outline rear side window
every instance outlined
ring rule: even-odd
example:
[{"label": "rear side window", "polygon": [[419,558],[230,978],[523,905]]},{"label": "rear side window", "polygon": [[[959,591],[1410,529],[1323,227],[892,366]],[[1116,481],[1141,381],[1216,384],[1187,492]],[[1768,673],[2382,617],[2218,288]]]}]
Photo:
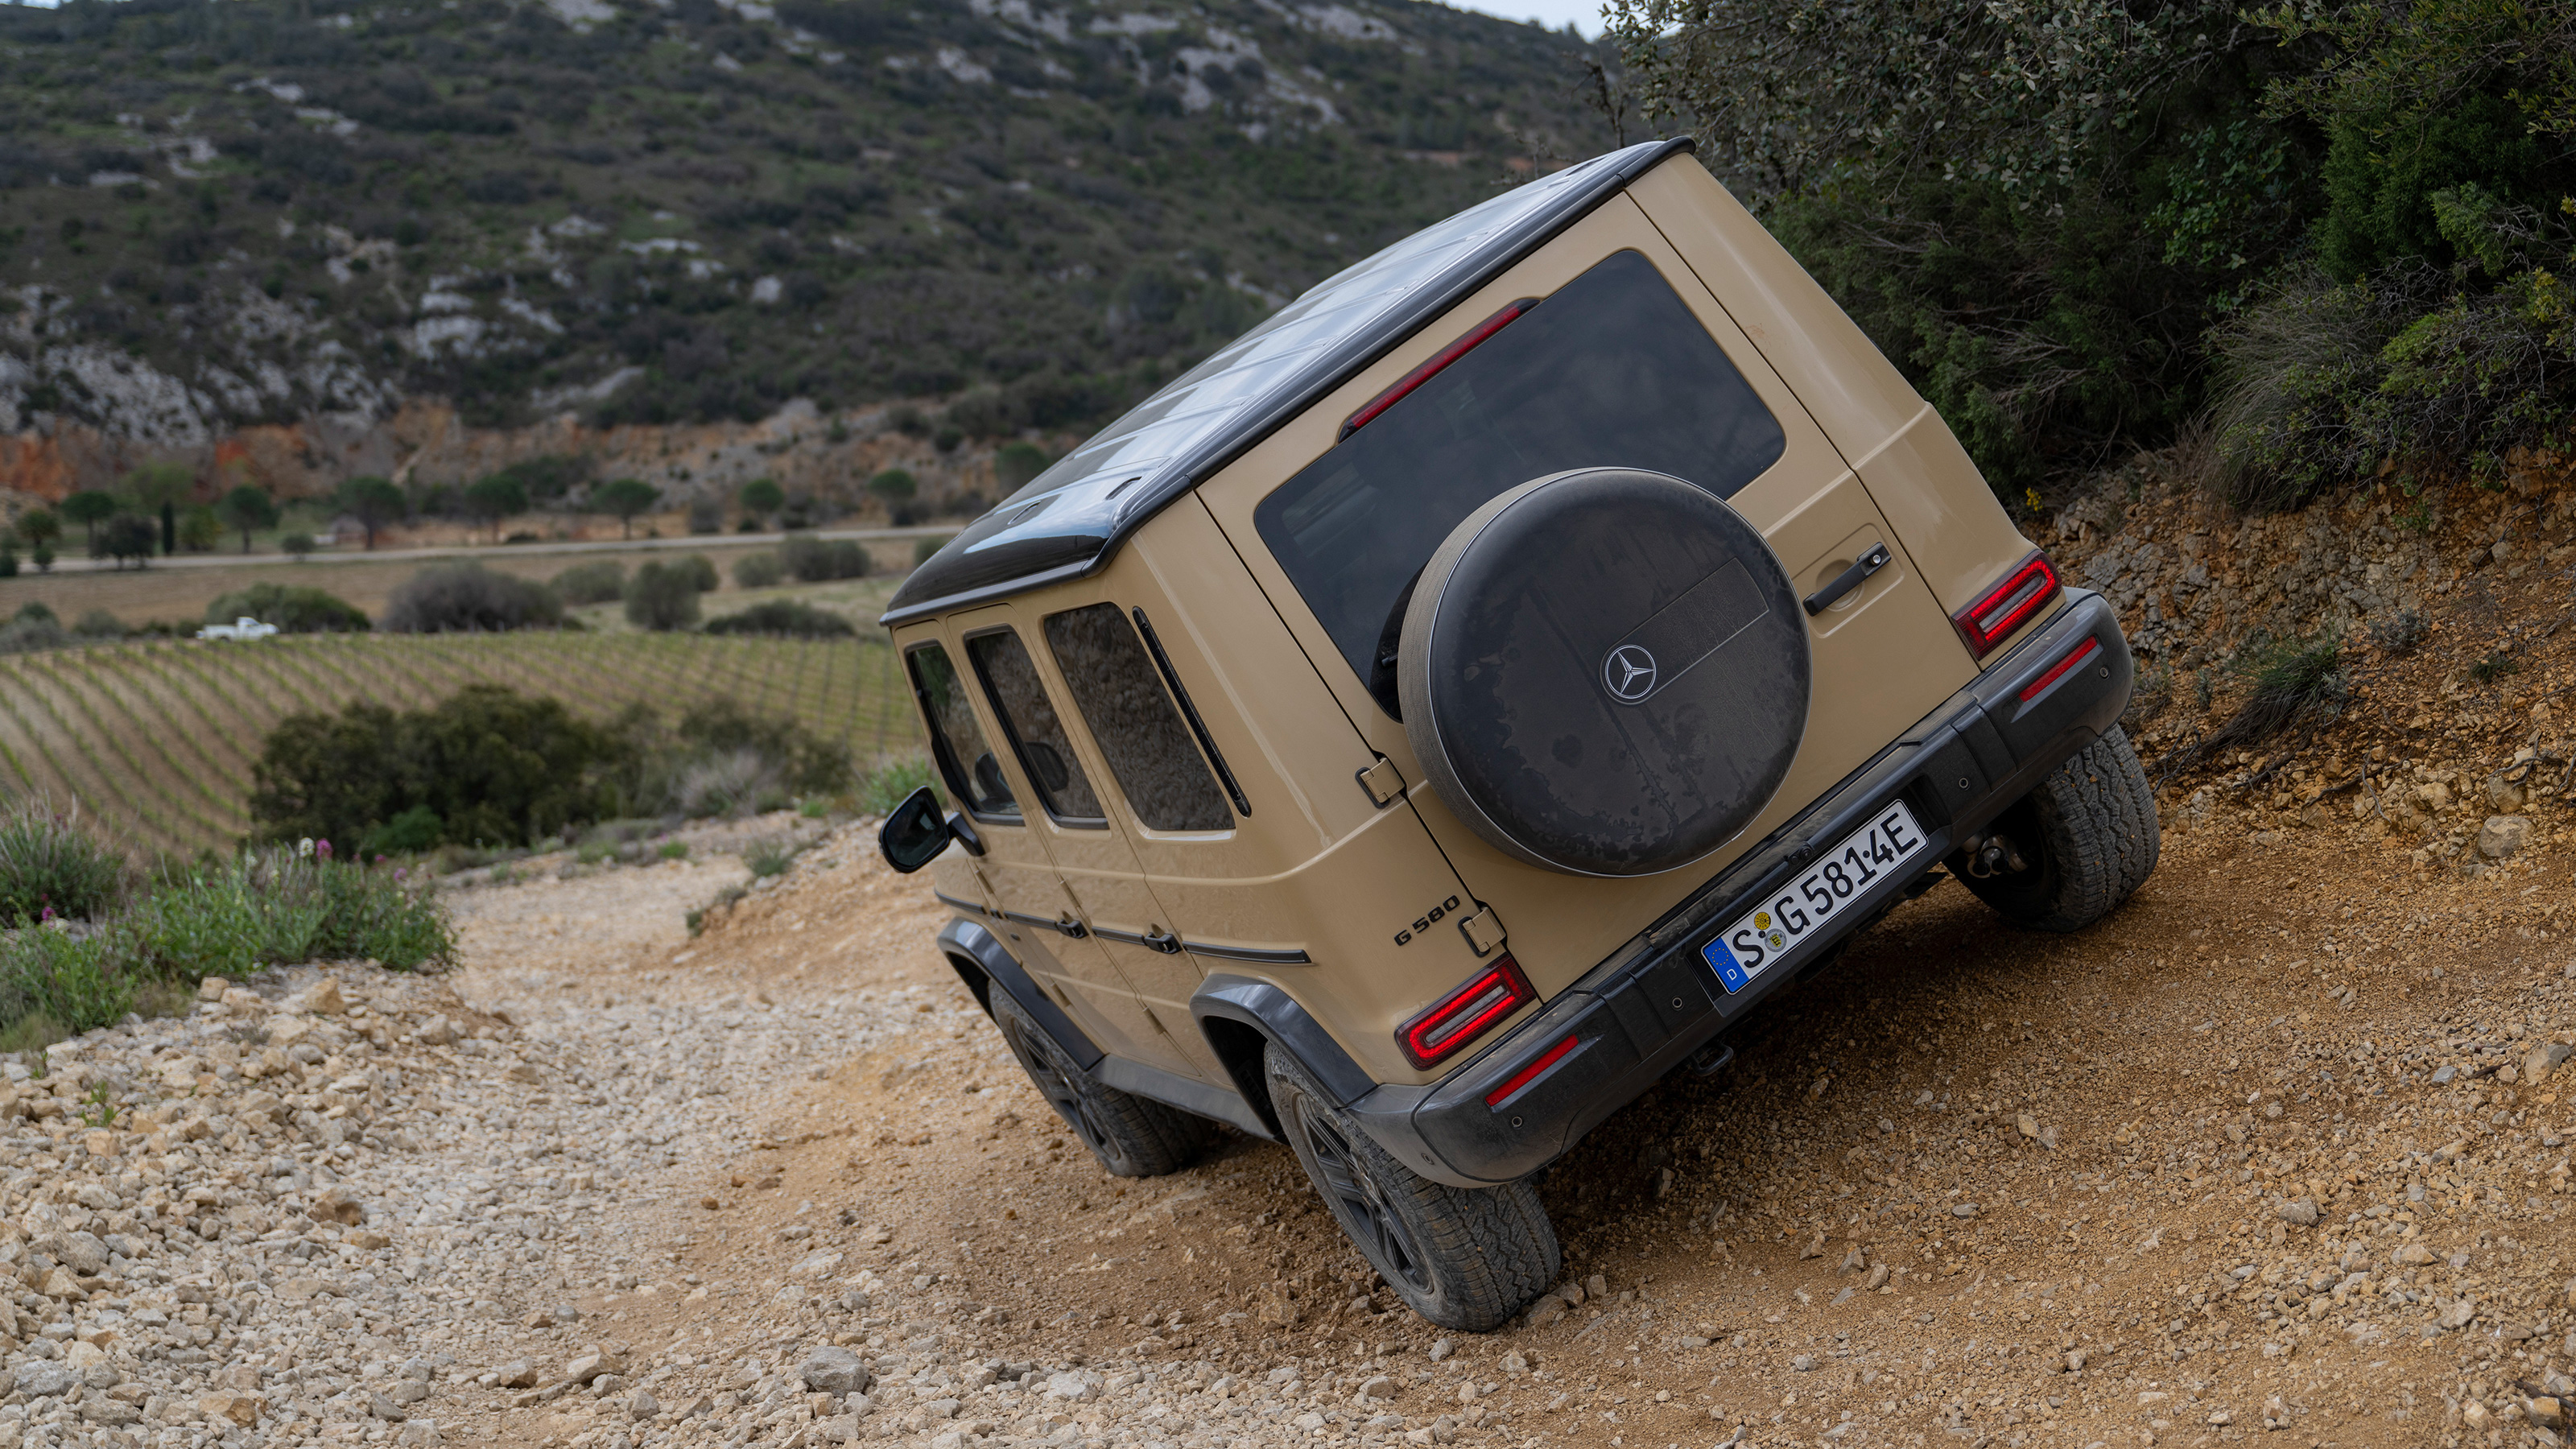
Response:
[{"label": "rear side window", "polygon": [[1047,641],[1078,708],[1136,817],[1149,828],[1168,831],[1222,831],[1232,828],[1232,816],[1205,759],[1200,754],[1130,622],[1116,605],[1103,603],[1047,616],[1044,626]]},{"label": "rear side window", "polygon": [[1622,466],[1664,472],[1728,498],[1775,463],[1786,449],[1783,429],[1680,298],[1642,253],[1622,250],[1568,283],[1382,413],[1263,499],[1254,515],[1259,533],[1345,658],[1390,715],[1397,713],[1392,657],[1412,582],[1455,525],[1495,496],[1546,474],[1579,467]]},{"label": "rear side window", "polygon": [[937,766],[951,794],[979,817],[1016,819],[1021,813],[968,702],[964,687],[943,647],[931,643],[914,648],[905,656],[913,687],[927,725]]},{"label": "rear side window", "polygon": [[1105,815],[1025,648],[1014,632],[1004,630],[975,636],[966,641],[967,650],[1028,777],[1036,787],[1049,815],[1063,824],[1106,827]]}]

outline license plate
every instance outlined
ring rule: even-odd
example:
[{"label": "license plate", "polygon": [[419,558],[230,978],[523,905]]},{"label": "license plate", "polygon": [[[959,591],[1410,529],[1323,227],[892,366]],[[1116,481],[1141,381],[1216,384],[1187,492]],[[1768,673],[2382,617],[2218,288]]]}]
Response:
[{"label": "license plate", "polygon": [[1816,863],[1703,947],[1702,953],[1730,995],[1742,990],[1753,978],[1797,951],[1803,940],[1821,934],[1826,923],[1894,871],[1900,870],[1926,850],[1928,842],[1906,806],[1891,802],[1873,820],[1816,858]]}]

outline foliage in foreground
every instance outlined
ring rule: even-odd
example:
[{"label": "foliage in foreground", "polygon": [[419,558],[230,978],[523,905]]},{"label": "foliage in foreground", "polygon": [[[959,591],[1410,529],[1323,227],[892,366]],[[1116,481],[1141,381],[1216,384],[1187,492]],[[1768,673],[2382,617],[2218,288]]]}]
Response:
[{"label": "foliage in foreground", "polygon": [[164,982],[192,985],[208,976],[240,977],[264,966],[318,960],[369,958],[399,970],[444,964],[454,959],[453,930],[424,882],[415,884],[398,868],[371,868],[332,859],[319,846],[313,858],[291,849],[255,851],[166,880],[135,902],[76,932],[19,918],[15,928],[0,933],[0,1036],[15,1050],[115,1023]]},{"label": "foliage in foreground", "polygon": [[475,684],[429,709],[398,712],[380,705],[352,704],[335,715],[301,714],[285,719],[267,736],[250,805],[255,835],[265,840],[326,839],[356,846],[362,858],[422,852],[440,846],[519,846],[599,821],[667,813],[693,816],[771,808],[799,796],[839,794],[853,782],[848,753],[789,719],[756,715],[730,699],[702,703],[685,712],[674,729],[647,705],[632,705],[605,727],[581,720],[557,700],[525,697],[500,686]]},{"label": "foliage in foreground", "polygon": [[108,914],[124,897],[126,869],[122,858],[81,827],[73,813],[58,813],[36,797],[19,797],[0,810],[0,924],[53,917],[88,920]]}]

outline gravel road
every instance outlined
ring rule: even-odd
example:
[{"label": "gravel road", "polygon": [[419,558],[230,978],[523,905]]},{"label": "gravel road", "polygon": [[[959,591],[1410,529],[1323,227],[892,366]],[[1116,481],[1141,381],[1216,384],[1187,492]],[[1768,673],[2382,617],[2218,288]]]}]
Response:
[{"label": "gravel road", "polygon": [[2323,836],[2260,847],[2217,829],[2169,831],[2163,872],[2114,922],[2074,940],[2010,934],[1948,884],[1906,908],[1780,1009],[1725,1075],[1671,1082],[1609,1122],[1540,1185],[1567,1243],[1567,1283],[1508,1332],[1442,1337],[1406,1314],[1334,1232],[1283,1149],[1238,1138],[1173,1178],[1111,1180],[1061,1131],[928,942],[941,917],[921,885],[889,875],[854,826],[688,938],[682,916],[745,875],[731,859],[613,868],[454,892],[466,959],[452,974],[416,978],[350,962],[213,988],[192,1015],[90,1034],[0,1089],[0,1263],[17,1275],[14,1321],[0,1320],[0,1449],[87,1444],[923,1445],[1798,1444],[2200,1445],[2285,1434],[2284,1445],[2556,1444],[2572,1320],[2561,1065],[2573,1040],[2564,863],[2548,840],[2476,880],[2426,880],[2404,855],[2356,853]]}]

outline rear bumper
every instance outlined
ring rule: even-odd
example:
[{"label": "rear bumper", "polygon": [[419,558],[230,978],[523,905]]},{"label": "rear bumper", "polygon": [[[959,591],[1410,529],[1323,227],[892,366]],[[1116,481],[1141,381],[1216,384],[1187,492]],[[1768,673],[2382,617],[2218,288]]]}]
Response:
[{"label": "rear bumper", "polygon": [[1922,871],[1892,872],[1838,909],[1832,925],[1808,936],[1791,956],[1729,995],[1701,953],[1723,928],[1804,871],[1814,853],[1842,839],[1892,802],[1904,802],[1927,835],[1930,849],[1917,858],[1927,871],[2115,723],[2131,695],[2134,665],[2112,608],[2096,594],[2070,590],[2069,605],[1875,759],[1528,1020],[1442,1081],[1426,1086],[1377,1085],[1346,1105],[1383,1146],[1425,1175],[1461,1187],[1514,1181],[1547,1165],[1596,1125],[1718,1038],[1785,983],[1830,960],[1836,947],[1903,899]]}]

